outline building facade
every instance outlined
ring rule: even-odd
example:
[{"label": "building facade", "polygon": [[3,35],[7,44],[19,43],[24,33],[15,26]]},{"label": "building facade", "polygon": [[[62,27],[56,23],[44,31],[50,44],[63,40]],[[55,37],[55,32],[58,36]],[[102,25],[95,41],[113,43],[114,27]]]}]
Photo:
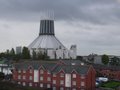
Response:
[{"label": "building facade", "polygon": [[[19,84],[23,86],[39,87],[42,88],[52,88],[52,90],[95,90],[95,75],[96,73],[93,67],[91,66],[76,64],[73,61],[74,65],[72,63],[71,65],[69,64],[64,63],[64,61],[52,62],[38,62],[32,61],[34,62],[27,62],[16,64],[14,65],[13,76],[14,81],[15,81]],[[68,62],[70,62],[69,60]]]}]

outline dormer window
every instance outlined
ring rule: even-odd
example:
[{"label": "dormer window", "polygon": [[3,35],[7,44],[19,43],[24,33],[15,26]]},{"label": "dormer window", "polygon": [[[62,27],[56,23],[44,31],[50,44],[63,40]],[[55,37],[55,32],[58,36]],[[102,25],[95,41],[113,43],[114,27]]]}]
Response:
[{"label": "dormer window", "polygon": [[26,70],[23,70],[23,73],[26,73]]},{"label": "dormer window", "polygon": [[56,77],[56,74],[53,74],[53,77]]},{"label": "dormer window", "polygon": [[64,77],[64,73],[60,73],[60,77]]},{"label": "dormer window", "polygon": [[47,74],[51,74],[49,70],[47,73]]},{"label": "dormer window", "polygon": [[76,74],[73,74],[73,78],[76,78]]},{"label": "dormer window", "polygon": [[30,69],[30,73],[32,73],[32,69]]},{"label": "dormer window", "polygon": [[18,73],[21,73],[21,70],[18,70]]},{"label": "dormer window", "polygon": [[40,73],[41,74],[45,73],[44,72],[41,68]]},{"label": "dormer window", "polygon": [[81,75],[81,79],[85,79],[85,76],[83,75]]}]

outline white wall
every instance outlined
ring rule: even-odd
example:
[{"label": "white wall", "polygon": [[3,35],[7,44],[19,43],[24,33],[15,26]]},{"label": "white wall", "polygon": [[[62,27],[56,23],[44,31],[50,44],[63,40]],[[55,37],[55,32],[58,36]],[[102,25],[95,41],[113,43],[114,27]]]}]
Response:
[{"label": "white wall", "polygon": [[65,74],[65,87],[71,87],[71,74]]},{"label": "white wall", "polygon": [[34,82],[38,82],[39,80],[39,75],[38,70],[34,70]]}]

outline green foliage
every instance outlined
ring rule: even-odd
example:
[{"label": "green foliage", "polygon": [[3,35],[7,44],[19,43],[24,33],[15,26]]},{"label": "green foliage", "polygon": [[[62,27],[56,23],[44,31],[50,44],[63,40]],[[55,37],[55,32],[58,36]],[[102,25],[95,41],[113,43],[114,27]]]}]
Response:
[{"label": "green foliage", "polygon": [[42,58],[42,60],[49,59],[49,55],[48,57],[46,52],[42,53],[43,52],[38,52],[37,55],[37,59],[41,60]]},{"label": "green foliage", "polygon": [[10,52],[8,54],[12,60],[13,59],[15,58],[15,50],[12,48]]},{"label": "green foliage", "polygon": [[30,59],[31,58],[29,49],[27,47],[23,47],[22,54],[22,58],[25,59]]},{"label": "green foliage", "polygon": [[114,89],[118,87],[119,85],[120,87],[120,82],[114,81],[110,81],[105,83],[104,83],[100,86],[107,88],[113,88]]},{"label": "green foliage", "polygon": [[109,63],[109,59],[108,55],[103,55],[102,58],[102,62],[105,66],[106,65]]},{"label": "green foliage", "polygon": [[32,59],[36,60],[37,59],[37,55],[35,51],[33,49],[32,55]]},{"label": "green foliage", "polygon": [[120,59],[117,57],[113,57],[112,59],[111,57],[110,65],[112,65],[119,66],[120,64]]},{"label": "green foliage", "polygon": [[5,73],[0,72],[0,81],[3,80],[5,75],[3,74]]}]

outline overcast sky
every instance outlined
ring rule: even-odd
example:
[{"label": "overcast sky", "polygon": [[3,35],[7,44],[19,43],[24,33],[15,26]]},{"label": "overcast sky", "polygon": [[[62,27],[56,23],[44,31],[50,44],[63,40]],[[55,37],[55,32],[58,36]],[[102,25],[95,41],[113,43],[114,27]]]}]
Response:
[{"label": "overcast sky", "polygon": [[40,26],[40,21],[42,13],[48,11],[54,11],[55,19],[55,29],[56,37],[68,48],[70,48],[71,44],[75,44],[77,45],[77,49],[78,55],[87,55],[92,53],[101,54],[109,54],[120,55],[120,0],[0,0],[0,52],[4,51],[7,49],[14,48],[17,46],[28,46],[38,35]]}]

